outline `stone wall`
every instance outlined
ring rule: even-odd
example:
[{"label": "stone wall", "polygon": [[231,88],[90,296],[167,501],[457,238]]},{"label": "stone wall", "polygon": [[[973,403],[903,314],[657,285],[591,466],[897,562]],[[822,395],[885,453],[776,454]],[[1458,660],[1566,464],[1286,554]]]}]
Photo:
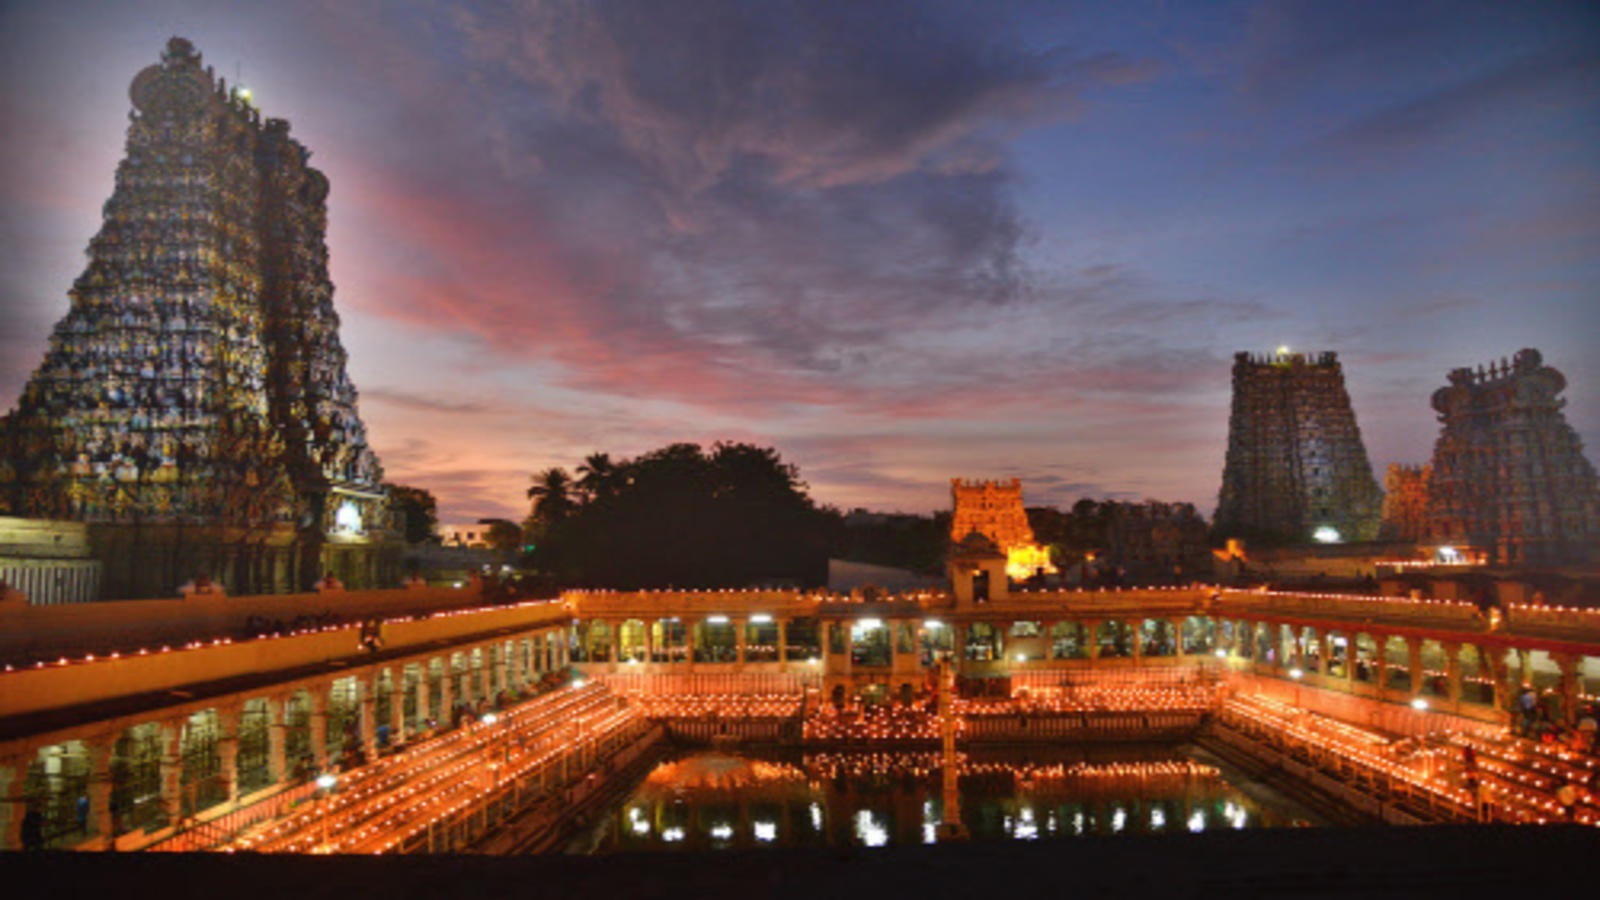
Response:
[{"label": "stone wall", "polygon": [[1385,491],[1380,528],[1380,539],[1387,541],[1421,541],[1427,536],[1427,516],[1428,492],[1432,469],[1429,465],[1407,465],[1395,463],[1388,467],[1384,487]]}]

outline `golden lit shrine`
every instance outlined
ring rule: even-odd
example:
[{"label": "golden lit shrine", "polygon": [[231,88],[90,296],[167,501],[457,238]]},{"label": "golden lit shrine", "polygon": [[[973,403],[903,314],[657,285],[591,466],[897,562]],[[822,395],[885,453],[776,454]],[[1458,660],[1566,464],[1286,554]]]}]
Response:
[{"label": "golden lit shrine", "polygon": [[1051,574],[1057,571],[1050,559],[1048,548],[1037,545],[1022,502],[1021,480],[1013,478],[1008,482],[952,480],[953,513],[950,538],[956,542],[975,531],[991,539],[1007,556],[1006,573],[1013,579],[1024,580],[1040,574]]}]

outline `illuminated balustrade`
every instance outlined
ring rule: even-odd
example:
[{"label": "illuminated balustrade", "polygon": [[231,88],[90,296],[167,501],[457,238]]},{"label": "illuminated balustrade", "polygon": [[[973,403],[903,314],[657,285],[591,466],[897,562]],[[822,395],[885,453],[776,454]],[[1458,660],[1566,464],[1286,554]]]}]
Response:
[{"label": "illuminated balustrade", "polygon": [[[300,853],[319,846],[330,852],[345,849],[346,834],[360,836],[378,829],[386,829],[453,798],[469,794],[481,777],[484,755],[503,746],[504,761],[513,768],[531,752],[528,747],[557,743],[544,755],[552,757],[566,751],[566,744],[550,740],[556,731],[564,731],[575,721],[606,731],[612,721],[629,718],[632,712],[618,709],[614,699],[598,685],[587,685],[544,696],[504,712],[497,723],[475,725],[435,738],[346,776],[345,789],[317,803],[310,811],[293,816],[265,830],[235,842],[228,848]],[[315,837],[301,832],[318,831]]]},{"label": "illuminated balustrade", "polygon": [[[1464,765],[1458,753],[1422,752],[1405,761],[1397,758],[1397,747],[1402,744],[1344,723],[1300,711],[1281,702],[1259,697],[1231,699],[1224,707],[1227,717],[1265,734],[1331,755],[1341,764],[1353,765],[1355,776],[1376,782],[1379,775],[1392,785],[1397,782],[1411,793],[1420,793],[1431,802],[1442,802],[1463,810],[1473,810],[1477,798],[1459,785],[1467,782]],[[1473,746],[1479,757],[1477,777],[1487,786],[1496,817],[1516,822],[1539,824],[1563,820],[1566,812],[1551,794],[1555,788],[1589,769],[1577,767],[1579,754],[1572,754],[1567,770],[1557,770],[1553,762],[1527,759],[1527,754],[1504,748],[1476,736],[1449,734],[1443,740],[1452,746]],[[1581,808],[1575,819],[1584,824],[1600,824],[1600,816],[1591,808]]]},{"label": "illuminated balustrade", "polygon": [[[1032,764],[995,761],[974,761],[966,753],[957,753],[958,773],[963,776],[1010,776],[1021,782],[1081,779],[1089,780],[1215,777],[1220,775],[1219,768],[1189,760],[1126,762],[1100,764],[1084,762],[1045,764]],[[836,754],[830,753],[807,754],[803,759],[803,772],[813,779],[830,779],[840,777],[879,777],[890,775],[930,776],[943,770],[943,756],[936,752],[881,752]]]}]

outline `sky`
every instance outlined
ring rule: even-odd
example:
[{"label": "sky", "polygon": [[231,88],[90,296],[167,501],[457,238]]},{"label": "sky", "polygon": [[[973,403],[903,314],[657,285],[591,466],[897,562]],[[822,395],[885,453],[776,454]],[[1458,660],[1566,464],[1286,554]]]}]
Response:
[{"label": "sky", "polygon": [[370,437],[390,480],[431,489],[445,521],[524,516],[530,474],[599,451],[626,458],[674,442],[749,441],[778,448],[824,504],[921,513],[948,507],[950,478],[1022,478],[1028,505],[1068,505],[1083,496],[1192,502],[1209,514],[1220,486],[1235,351],[1336,350],[1377,477],[1390,462],[1426,462],[1439,427],[1428,400],[1449,372],[1537,347],[1568,379],[1566,415],[1594,459],[1600,416],[1600,7],[1589,3],[1269,2],[660,2],[11,2],[0,5],[0,105],[7,161],[0,180],[0,406],[13,405],[62,315],[124,149],[130,81],[176,33],[191,39],[219,74],[250,87],[265,116],[284,117],[330,180],[328,243],[342,338]]}]

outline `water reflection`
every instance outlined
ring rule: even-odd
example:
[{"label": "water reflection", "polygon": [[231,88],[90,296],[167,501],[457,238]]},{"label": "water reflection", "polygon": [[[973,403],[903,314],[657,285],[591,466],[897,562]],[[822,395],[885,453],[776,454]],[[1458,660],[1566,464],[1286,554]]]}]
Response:
[{"label": "water reflection", "polygon": [[[861,845],[932,843],[944,813],[938,768],[920,759],[891,760],[777,753],[745,756],[702,751],[666,761],[651,772],[582,845],[598,847],[600,852],[664,849],[696,850],[778,845]],[[1219,828],[1271,827],[1290,824],[1287,816],[1248,797],[1216,774],[1199,774],[1205,767],[1166,768],[1109,758],[1086,766],[1083,759],[1041,760],[1037,752],[1014,760],[993,752],[965,769],[959,781],[963,821],[975,839],[1037,840],[1087,834],[1195,832]],[[1160,760],[1180,759],[1173,748],[1160,748]],[[1157,772],[1143,777],[1126,773],[1135,771]]]}]

